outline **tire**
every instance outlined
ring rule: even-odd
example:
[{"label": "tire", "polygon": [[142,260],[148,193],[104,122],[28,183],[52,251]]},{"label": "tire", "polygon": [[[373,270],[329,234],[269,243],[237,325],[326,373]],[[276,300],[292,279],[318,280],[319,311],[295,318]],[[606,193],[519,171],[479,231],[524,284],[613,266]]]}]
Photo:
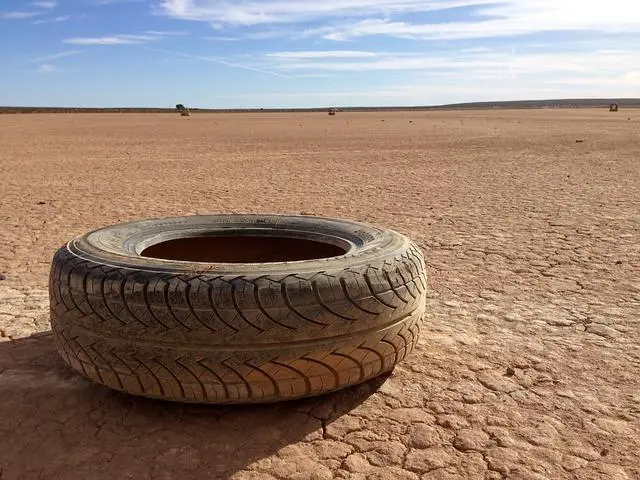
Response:
[{"label": "tire", "polygon": [[[139,221],[107,227],[73,239],[54,254],[50,277],[51,323],[57,350],[67,365],[95,382],[130,394],[175,401],[205,403],[243,403],[270,402],[311,396],[342,389],[390,371],[411,352],[417,341],[425,308],[426,278],[424,259],[419,249],[407,238],[395,232],[355,222],[304,216],[214,215]],[[238,235],[262,242],[315,241],[328,249],[321,258],[247,263],[202,262],[187,258],[194,250],[186,247],[183,259],[149,258],[145,252],[176,239],[201,238],[203,242],[237,242]],[[280,253],[295,257],[294,248]],[[210,255],[220,250],[207,247]]]}]

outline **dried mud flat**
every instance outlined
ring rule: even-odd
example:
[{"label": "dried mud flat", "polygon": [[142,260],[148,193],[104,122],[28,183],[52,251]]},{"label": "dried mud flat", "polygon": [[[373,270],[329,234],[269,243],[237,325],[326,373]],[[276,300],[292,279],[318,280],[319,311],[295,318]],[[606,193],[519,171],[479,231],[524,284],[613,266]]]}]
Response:
[{"label": "dried mud flat", "polygon": [[[51,114],[0,116],[0,275],[0,366],[0,479],[13,479],[408,479],[640,479],[640,253],[638,238],[640,203],[640,111],[543,110],[526,111],[317,114],[200,114],[187,119],[165,114]],[[48,322],[47,275],[53,251],[71,237],[102,225],[135,219],[212,212],[306,213],[363,220],[391,227],[414,238],[427,256],[431,294],[420,346],[392,375],[330,396],[275,405],[235,408],[170,404],[125,396],[90,383],[64,367],[53,351]]]}]

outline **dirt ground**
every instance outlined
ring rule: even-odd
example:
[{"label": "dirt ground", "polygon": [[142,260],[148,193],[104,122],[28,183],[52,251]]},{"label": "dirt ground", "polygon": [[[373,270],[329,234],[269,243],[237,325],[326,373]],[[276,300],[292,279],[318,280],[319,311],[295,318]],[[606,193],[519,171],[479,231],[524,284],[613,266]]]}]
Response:
[{"label": "dirt ground", "polygon": [[[640,112],[602,110],[521,111],[303,114],[197,114],[188,119],[169,114],[49,114],[0,116],[0,407],[0,479],[18,479],[390,479],[631,479],[640,477]],[[303,213],[363,220],[392,228],[411,236],[426,253],[431,290],[422,338],[416,351],[389,376],[333,395],[296,402],[243,408],[170,404],[126,396],[90,383],[66,368],[54,352],[49,331],[47,284],[50,261],[55,249],[74,236],[111,223],[151,217],[224,212]]]}]

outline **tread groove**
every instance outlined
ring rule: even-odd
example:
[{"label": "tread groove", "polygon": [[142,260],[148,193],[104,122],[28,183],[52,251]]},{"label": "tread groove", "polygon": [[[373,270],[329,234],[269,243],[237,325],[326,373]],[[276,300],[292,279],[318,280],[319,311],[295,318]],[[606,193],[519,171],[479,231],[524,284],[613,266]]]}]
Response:
[{"label": "tread groove", "polygon": [[253,396],[253,391],[250,384],[249,383],[245,378],[244,376],[240,374],[237,370],[226,363],[227,360],[222,360],[220,363],[224,366],[230,370],[242,381],[245,386],[247,390],[247,398],[252,400]]},{"label": "tread groove", "polygon": [[165,395],[165,391],[162,383],[160,379],[147,364],[143,362],[136,356],[132,356],[133,359],[138,362],[139,365],[143,367],[146,371],[148,371],[155,381],[158,386],[161,395],[163,396]]},{"label": "tread groove", "polygon": [[380,361],[380,371],[383,371],[385,368],[385,360],[383,355],[375,349],[363,346],[360,346],[356,348],[358,349],[366,351],[367,351],[372,353],[378,357]]},{"label": "tread groove", "polygon": [[191,286],[190,282],[185,281],[186,286],[184,294],[185,298],[187,304],[191,314],[196,321],[212,333],[217,333],[216,330],[211,327],[201,320],[197,314],[193,306],[190,298]]},{"label": "tread groove", "polygon": [[164,302],[172,318],[189,332],[193,331],[190,327],[183,323],[175,313],[169,300],[169,281],[163,280],[164,285],[163,290],[163,294]]},{"label": "tread groove", "polygon": [[236,286],[234,280],[230,282],[231,288],[231,296],[233,304],[238,314],[242,320],[252,327],[256,329],[261,332],[262,334],[265,330],[251,322],[246,317],[243,313],[239,305],[237,298],[237,291]]},{"label": "tread groove", "polygon": [[250,363],[248,362],[250,361],[246,361],[244,363],[251,368],[259,372],[267,378],[272,384],[274,388],[274,392],[276,396],[280,396],[280,390],[279,385],[275,378],[274,378],[259,367]]},{"label": "tread groove", "polygon": [[357,381],[357,382],[361,382],[365,377],[365,375],[364,366],[357,360],[349,355],[334,351],[330,355],[336,356],[347,359],[355,363],[359,370],[359,375],[360,375]]},{"label": "tread groove", "polygon": [[146,393],[146,391],[143,384],[141,380],[133,368],[112,350],[111,349],[109,353],[119,360],[118,361],[122,364],[122,365],[128,369],[131,374],[136,380],[140,388],[140,392]]},{"label": "tread groove", "polygon": [[295,308],[291,302],[286,289],[286,284],[281,283],[281,294],[288,308],[292,311],[298,316],[304,320],[313,324],[325,327],[329,325],[309,318],[303,315]]},{"label": "tread groove", "polygon": [[402,271],[399,267],[400,266],[396,266],[396,272],[399,274],[403,281],[406,287],[406,289],[409,294],[414,300],[418,298],[417,297],[411,290],[408,286],[410,282],[410,281],[414,281],[413,280],[407,281]]},{"label": "tread groove", "polygon": [[391,289],[394,293],[403,303],[407,304],[410,302],[407,300],[399,294],[391,279],[388,271],[387,270],[383,270],[386,278],[389,284]]},{"label": "tread groove", "polygon": [[384,343],[390,345],[393,349],[395,358],[394,359],[394,364],[397,364],[399,360],[399,351],[396,345],[389,341],[381,338],[380,343]]},{"label": "tread groove", "polygon": [[307,375],[299,370],[292,366],[275,360],[272,360],[269,362],[291,371],[297,374],[303,379],[305,386],[305,390],[304,394],[309,394],[312,390],[310,380]]},{"label": "tread groove", "polygon": [[182,384],[180,380],[175,374],[173,371],[172,371],[165,365],[156,358],[154,358],[150,361],[152,361],[161,367],[166,371],[169,373],[169,374],[175,381],[178,386],[182,398],[186,398],[186,395]]},{"label": "tread groove", "polygon": [[108,304],[106,297],[105,288],[105,282],[107,279],[107,275],[118,269],[113,269],[103,273],[105,273],[100,282],[100,291],[104,305],[112,317],[119,322],[121,326],[127,325],[124,321],[118,317]]},{"label": "tread groove", "polygon": [[320,365],[328,370],[333,375],[334,379],[334,388],[339,388],[340,384],[339,372],[329,365],[319,360],[307,357],[308,356],[303,356],[299,359],[309,362]]},{"label": "tread groove", "polygon": [[143,291],[143,297],[147,308],[151,316],[163,327],[167,330],[169,330],[169,327],[162,321],[159,318],[155,313],[148,298],[148,291],[150,284],[151,283],[147,281],[145,284]]},{"label": "tread groove", "polygon": [[342,276],[339,280],[343,293],[346,299],[354,306],[358,309],[370,315],[376,316],[380,315],[378,313],[372,312],[366,309],[365,309],[356,303],[351,297],[348,292],[348,288],[346,284],[346,280]]},{"label": "tread groove", "polygon": [[191,376],[194,378],[199,386],[202,393],[202,398],[207,401],[208,395],[205,386],[200,378],[188,367],[182,362],[182,358],[180,358],[175,360],[175,363],[185,370]]},{"label": "tread groove", "polygon": [[216,316],[221,322],[221,323],[225,325],[236,333],[240,330],[236,328],[227,322],[220,313],[217,307],[213,298],[213,291],[209,282],[206,283],[209,285],[209,290],[207,295],[211,304],[213,311]]},{"label": "tread groove", "polygon": [[93,352],[103,360],[108,366],[113,373],[115,377],[119,387],[122,390],[124,390],[124,386],[122,382],[119,374],[112,364],[98,349],[94,348],[92,348]]},{"label": "tread groove", "polygon": [[367,273],[366,273],[362,276],[364,277],[369,289],[376,300],[383,305],[393,310],[397,308],[389,304],[381,298],[380,298],[378,293],[376,293],[374,289],[370,279]]},{"label": "tread groove", "polygon": [[327,306],[323,300],[321,296],[320,291],[315,280],[311,281],[311,286],[318,304],[328,311],[328,312],[337,317],[350,322],[356,321],[358,319],[347,317],[336,312]]},{"label": "tread groove", "polygon": [[127,301],[127,295],[125,295],[125,285],[128,279],[129,278],[125,276],[121,281],[119,292],[122,299],[122,302],[124,307],[132,318],[142,325],[146,328],[148,328],[148,325],[140,320],[133,312],[130,307]]},{"label": "tread groove", "polygon": [[270,315],[264,307],[260,298],[259,293],[259,288],[254,282],[250,282],[253,286],[254,299],[258,308],[264,316],[274,323],[290,330],[295,330],[295,327],[290,326],[276,320]]},{"label": "tread groove", "polygon": [[218,380],[224,391],[225,397],[227,399],[231,399],[227,384],[226,383],[214,370],[205,364],[204,363],[204,358],[203,360],[199,360],[197,363],[206,370],[214,376]]}]

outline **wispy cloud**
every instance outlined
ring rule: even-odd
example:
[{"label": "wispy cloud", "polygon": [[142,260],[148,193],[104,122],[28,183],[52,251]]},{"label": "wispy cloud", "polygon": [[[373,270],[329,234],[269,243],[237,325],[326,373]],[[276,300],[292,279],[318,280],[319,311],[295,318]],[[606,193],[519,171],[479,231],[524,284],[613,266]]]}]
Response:
[{"label": "wispy cloud", "polygon": [[45,19],[40,19],[33,22],[34,25],[45,24],[58,23],[70,20],[72,16],[68,15],[62,15],[64,16],[59,16],[51,18]]},{"label": "wispy cloud", "polygon": [[139,34],[118,34],[95,37],[81,37],[69,38],[62,41],[65,43],[75,45],[137,45],[161,40],[169,37],[188,34],[189,32],[169,30],[149,30]]},{"label": "wispy cloud", "polygon": [[6,12],[0,13],[0,19],[11,20],[17,20],[30,18],[36,16],[40,14],[39,12],[17,11],[12,11],[10,12]]},{"label": "wispy cloud", "polygon": [[81,53],[81,50],[71,50],[69,51],[65,51],[53,54],[43,56],[34,58],[29,61],[39,63],[45,63],[54,61],[62,58],[71,56],[76,55]]},{"label": "wispy cloud", "polygon": [[189,32],[181,30],[149,30],[144,32],[144,34],[155,36],[180,36],[187,35],[190,33]]},{"label": "wispy cloud", "polygon": [[147,35],[142,35],[125,34],[121,35],[116,35],[97,37],[81,37],[71,38],[63,40],[64,43],[75,45],[128,45],[144,43],[160,39],[159,37]]},{"label": "wispy cloud", "polygon": [[169,50],[154,48],[140,46],[139,48],[147,50],[188,59],[219,64],[234,68],[252,71],[282,78],[290,78],[288,75],[249,65],[236,62],[232,62],[222,58],[217,57],[194,55],[186,53]]},{"label": "wispy cloud", "polygon": [[40,8],[47,9],[51,9],[55,8],[58,4],[58,3],[59,2],[51,0],[53,1],[36,1],[31,4],[34,6]]},{"label": "wispy cloud", "polygon": [[216,41],[227,42],[232,42],[241,41],[242,39],[241,37],[221,36],[204,36],[206,37],[201,37],[201,39],[206,40]]},{"label": "wispy cloud", "polygon": [[331,51],[289,51],[269,53],[265,56],[273,58],[296,59],[334,58],[369,58],[378,56],[381,54],[367,51],[339,50],[333,50]]},{"label": "wispy cloud", "polygon": [[49,64],[40,64],[37,69],[37,73],[42,74],[49,74],[54,73],[58,71],[58,69],[56,66]]}]

